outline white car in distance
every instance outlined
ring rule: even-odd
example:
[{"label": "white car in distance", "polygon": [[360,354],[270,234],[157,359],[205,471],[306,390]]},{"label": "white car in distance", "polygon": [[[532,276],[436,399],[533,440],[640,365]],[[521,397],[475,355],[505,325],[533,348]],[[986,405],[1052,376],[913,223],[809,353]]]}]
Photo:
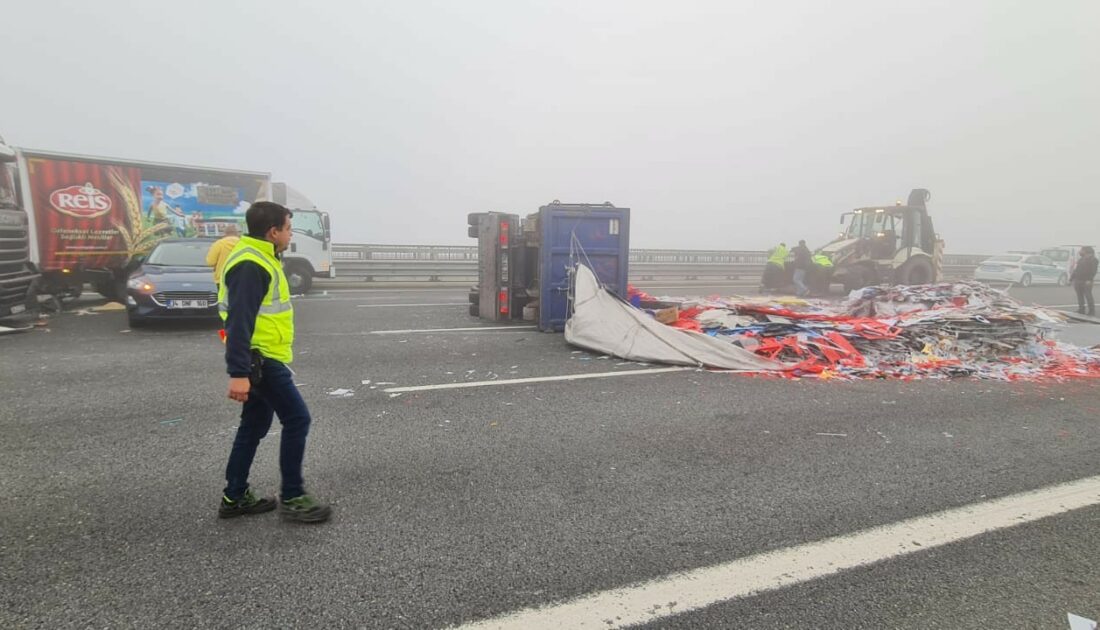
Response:
[{"label": "white car in distance", "polygon": [[1069,273],[1055,264],[1050,258],[1037,254],[1008,253],[994,256],[982,262],[975,271],[974,279],[988,283],[1005,282],[1024,287],[1040,284],[1063,286],[1068,285]]}]

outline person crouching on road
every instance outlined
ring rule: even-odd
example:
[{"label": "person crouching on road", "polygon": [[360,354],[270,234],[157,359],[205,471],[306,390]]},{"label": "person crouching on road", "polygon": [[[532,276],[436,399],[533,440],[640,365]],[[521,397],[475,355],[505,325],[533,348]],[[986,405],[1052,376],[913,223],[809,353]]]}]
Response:
[{"label": "person crouching on road", "polygon": [[785,267],[789,252],[785,242],[782,242],[769,252],[768,257],[762,277],[761,284],[761,290],[782,288],[786,283],[786,276]]},{"label": "person crouching on road", "polygon": [[820,296],[825,296],[829,293],[830,282],[833,266],[834,266],[829,256],[823,253],[818,253],[813,255],[812,260],[812,272],[809,278],[809,286],[813,293]]},{"label": "person crouching on road", "polygon": [[1079,307],[1078,313],[1096,316],[1094,297],[1092,292],[1094,280],[1097,272],[1098,261],[1092,246],[1086,246],[1081,249],[1078,262],[1070,278],[1077,295]]},{"label": "person crouching on road", "polygon": [[258,497],[248,485],[249,472],[260,441],[268,433],[274,415],[278,415],[282,428],[279,459],[282,484],[278,508],[283,519],[309,523],[323,522],[329,518],[332,509],[305,492],[302,466],[311,416],[294,382],[290,368],[294,331],[293,312],[288,284],[279,255],[288,248],[291,238],[291,212],[283,206],[270,202],[255,202],[246,211],[248,235],[240,238],[225,261],[218,299],[220,314],[225,322],[227,370],[229,374],[228,398],[243,404],[239,425],[226,468],[226,484],[219,509],[219,517],[224,518],[268,512],[276,508],[275,498]]}]

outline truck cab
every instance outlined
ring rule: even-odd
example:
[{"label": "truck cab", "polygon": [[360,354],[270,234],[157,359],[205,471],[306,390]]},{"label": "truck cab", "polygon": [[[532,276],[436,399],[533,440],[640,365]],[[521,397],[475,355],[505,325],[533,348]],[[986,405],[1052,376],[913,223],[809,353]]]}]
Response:
[{"label": "truck cab", "polygon": [[311,289],[314,278],[335,278],[335,269],[332,262],[331,231],[329,214],[317,209],[311,201],[299,192],[282,182],[276,182],[272,184],[273,200],[291,210],[293,214],[292,225],[293,238],[289,248],[283,255],[284,269],[292,293],[297,294],[307,293]]},{"label": "truck cab", "polygon": [[13,166],[17,158],[16,152],[0,138],[0,318],[23,313],[36,304],[33,288],[39,275],[31,264],[28,219],[26,213],[20,202],[14,182]]}]

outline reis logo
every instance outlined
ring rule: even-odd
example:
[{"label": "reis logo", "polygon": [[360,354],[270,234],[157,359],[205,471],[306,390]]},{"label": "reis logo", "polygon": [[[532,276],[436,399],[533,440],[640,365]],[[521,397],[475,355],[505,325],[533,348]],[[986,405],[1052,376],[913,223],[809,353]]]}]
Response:
[{"label": "reis logo", "polygon": [[79,218],[92,218],[104,215],[110,211],[112,206],[112,201],[110,196],[95,188],[90,182],[82,186],[72,186],[54,191],[50,196],[50,202],[54,209],[64,214]]}]

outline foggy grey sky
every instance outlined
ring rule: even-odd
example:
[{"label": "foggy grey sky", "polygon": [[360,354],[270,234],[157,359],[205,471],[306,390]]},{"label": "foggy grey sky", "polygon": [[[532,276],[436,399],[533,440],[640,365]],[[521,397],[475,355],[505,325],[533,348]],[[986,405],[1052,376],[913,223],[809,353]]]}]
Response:
[{"label": "foggy grey sky", "polygon": [[465,218],[470,211],[533,212],[551,199],[632,207],[632,247],[763,249],[782,239],[820,245],[834,236],[843,210],[904,199],[911,187],[929,188],[934,220],[951,253],[980,253],[1100,240],[1096,173],[1100,172],[1100,1],[824,2],[363,2],[213,1],[159,2],[12,0],[5,2],[4,59],[0,64],[0,133],[12,144],[41,149],[273,172],[331,212],[337,242],[467,244]]}]

